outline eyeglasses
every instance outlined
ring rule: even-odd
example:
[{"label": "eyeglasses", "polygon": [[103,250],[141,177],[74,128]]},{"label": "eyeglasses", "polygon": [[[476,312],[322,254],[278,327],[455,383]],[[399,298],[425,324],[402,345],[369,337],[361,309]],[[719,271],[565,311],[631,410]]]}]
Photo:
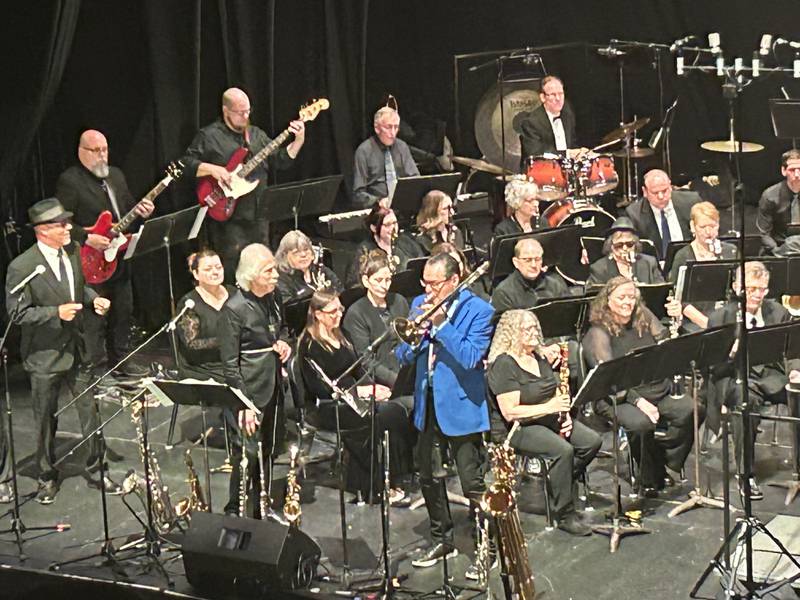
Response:
[{"label": "eyeglasses", "polygon": [[556,98],[563,97],[565,96],[564,92],[556,92],[552,93],[544,93],[545,97],[550,98]]},{"label": "eyeglasses", "polygon": [[636,245],[636,241],[623,241],[621,242],[617,242],[612,244],[612,248],[616,250],[627,249],[633,249]]},{"label": "eyeglasses", "polygon": [[324,310],[320,310],[319,312],[326,314],[331,315],[344,312],[344,307],[340,304],[335,307],[330,309]]},{"label": "eyeglasses", "polygon": [[226,108],[227,111],[234,114],[241,116],[248,116],[252,114],[252,109],[235,110],[228,108]]},{"label": "eyeglasses", "polygon": [[422,278],[420,281],[421,286],[424,288],[430,287],[431,289],[436,290],[440,289],[443,284],[448,281],[448,279],[444,279],[437,281],[426,281]]},{"label": "eyeglasses", "polygon": [[768,287],[756,286],[746,286],[745,289],[747,294],[752,295],[766,295],[770,289]]},{"label": "eyeglasses", "polygon": [[522,262],[530,264],[535,263],[542,263],[543,260],[543,256],[534,256],[530,257],[518,256],[520,257],[516,257],[516,259]]},{"label": "eyeglasses", "polygon": [[104,154],[108,154],[108,150],[109,150],[107,146],[103,147],[96,147],[92,148],[83,146],[80,146],[80,148],[86,151],[97,155]]}]

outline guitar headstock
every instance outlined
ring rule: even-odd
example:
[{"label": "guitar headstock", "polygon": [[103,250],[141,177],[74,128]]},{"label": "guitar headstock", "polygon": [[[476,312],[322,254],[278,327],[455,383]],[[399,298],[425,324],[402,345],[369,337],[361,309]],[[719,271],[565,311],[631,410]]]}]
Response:
[{"label": "guitar headstock", "polygon": [[322,98],[313,101],[311,104],[301,107],[299,111],[299,119],[305,122],[314,120],[320,112],[329,108],[330,104],[327,98]]},{"label": "guitar headstock", "polygon": [[170,163],[166,169],[166,174],[173,179],[177,179],[181,176],[183,171],[184,165],[180,160]]}]

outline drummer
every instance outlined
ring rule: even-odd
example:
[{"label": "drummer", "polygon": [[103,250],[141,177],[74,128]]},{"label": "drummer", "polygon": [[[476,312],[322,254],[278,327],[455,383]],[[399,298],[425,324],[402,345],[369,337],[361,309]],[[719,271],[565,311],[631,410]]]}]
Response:
[{"label": "drummer", "polygon": [[608,230],[603,248],[603,256],[591,264],[589,277],[586,283],[587,290],[593,286],[601,286],[614,277],[622,275],[635,282],[645,284],[662,283],[664,280],[657,261],[654,257],[642,253],[642,244],[629,217],[619,217]]},{"label": "drummer", "polygon": [[519,127],[523,162],[528,156],[539,156],[552,153],[565,153],[571,157],[587,152],[587,148],[576,148],[575,116],[570,106],[566,103],[563,83],[560,78],[553,75],[548,75],[541,80],[539,95],[541,103],[520,122]]},{"label": "drummer", "polygon": [[511,309],[528,309],[545,299],[571,296],[569,287],[561,275],[553,271],[549,271],[543,264],[544,251],[540,243],[534,238],[524,238],[517,242],[514,249],[514,256],[512,260],[515,270],[496,286],[492,295],[491,302],[498,314]]},{"label": "drummer", "polygon": [[543,228],[541,224],[539,211],[538,188],[537,184],[528,180],[524,175],[513,175],[505,188],[505,201],[512,214],[496,225],[493,235],[498,236],[532,232],[532,231]]}]

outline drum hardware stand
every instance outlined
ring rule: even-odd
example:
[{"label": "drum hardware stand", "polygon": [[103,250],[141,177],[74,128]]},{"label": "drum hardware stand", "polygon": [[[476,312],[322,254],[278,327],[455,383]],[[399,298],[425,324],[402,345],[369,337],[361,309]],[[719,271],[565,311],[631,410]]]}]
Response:
[{"label": "drum hardware stand", "polygon": [[8,455],[6,459],[10,461],[11,477],[11,489],[13,496],[13,506],[6,514],[11,514],[11,524],[9,529],[0,530],[0,534],[13,533],[18,551],[18,557],[21,562],[27,560],[23,547],[24,541],[23,536],[29,531],[45,531],[62,532],[71,529],[70,523],[58,523],[54,525],[38,526],[26,526],[21,517],[20,508],[13,423],[13,415],[7,364],[7,354],[6,341],[11,328],[19,317],[19,306],[25,293],[24,289],[17,299],[15,306],[9,315],[9,319],[0,341],[0,360],[2,361],[3,369],[6,422],[8,441]]},{"label": "drum hardware stand", "polygon": [[[771,482],[767,485],[784,488],[787,490],[784,503],[787,507],[791,504],[800,491],[800,444],[798,440],[798,435],[800,435],[800,425],[796,422],[791,423],[792,437],[791,443],[792,451],[792,467],[793,465],[792,479],[781,482]],[[788,383],[786,386],[789,414],[790,417],[798,417],[798,403],[800,403],[800,389]]]},{"label": "drum hardware stand", "polygon": [[[668,517],[672,518],[682,513],[695,508],[715,508],[724,509],[726,506],[724,501],[709,495],[705,495],[701,490],[700,474],[699,429],[699,425],[698,378],[695,361],[692,361],[692,365],[691,369],[692,379],[693,419],[694,453],[695,458],[694,489],[689,494],[689,498],[668,513]],[[705,492],[710,495],[710,490],[708,487]],[[731,510],[735,510],[733,507],[727,506]]]}]

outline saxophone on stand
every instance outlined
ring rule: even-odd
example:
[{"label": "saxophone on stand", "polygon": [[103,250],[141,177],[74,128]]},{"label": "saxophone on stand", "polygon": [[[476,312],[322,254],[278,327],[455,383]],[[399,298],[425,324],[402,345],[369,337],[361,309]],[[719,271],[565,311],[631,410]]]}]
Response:
[{"label": "saxophone on stand", "polygon": [[188,473],[189,496],[176,503],[175,510],[178,517],[184,518],[189,522],[193,513],[199,511],[204,512],[208,512],[209,508],[205,498],[205,494],[200,483],[197,473],[194,467],[190,449],[187,449],[184,456],[184,460]]},{"label": "saxophone on stand", "polygon": [[265,466],[262,441],[258,441],[258,448],[259,473],[260,481],[259,504],[260,515],[262,520],[266,520],[268,516],[270,507],[270,499],[268,490],[266,489],[265,474]]}]

